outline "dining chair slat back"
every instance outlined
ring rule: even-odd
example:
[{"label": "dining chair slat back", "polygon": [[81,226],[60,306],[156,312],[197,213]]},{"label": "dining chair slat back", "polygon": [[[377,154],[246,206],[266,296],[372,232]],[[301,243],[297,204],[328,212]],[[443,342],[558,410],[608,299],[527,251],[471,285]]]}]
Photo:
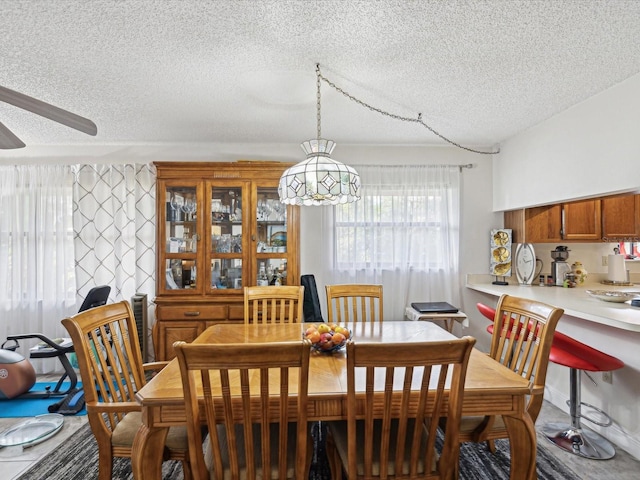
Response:
[{"label": "dining chair slat back", "polygon": [[[190,451],[195,478],[202,480],[208,479],[307,478],[311,461],[311,449],[307,423],[307,394],[310,345],[300,341],[263,344],[199,344],[173,343],[179,363],[185,403]],[[206,422],[209,435],[205,438],[203,452],[202,417]],[[259,375],[259,392],[251,391],[250,384]],[[201,385],[202,398],[197,393]]]},{"label": "dining chair slat back", "polygon": [[[436,442],[439,419],[446,415],[452,426],[460,422],[465,379],[469,358],[476,339],[469,337],[444,341],[388,344],[376,343],[359,344],[355,342],[347,343],[347,421],[329,422],[327,441],[327,451],[333,478],[341,478],[343,468],[349,480],[367,478],[448,479],[454,470],[453,465],[458,462],[459,444],[456,429],[446,430],[442,448],[436,449]],[[373,409],[373,395],[383,395],[387,406],[392,405],[391,398],[401,399],[396,408]]]},{"label": "dining chair slat back", "polygon": [[383,290],[382,285],[366,284],[336,284],[334,285],[326,285],[327,308],[328,310],[327,315],[328,323],[343,324],[349,322],[383,322]]},{"label": "dining chair slat back", "polygon": [[298,323],[304,320],[303,312],[304,292],[304,287],[300,286],[254,286],[250,287],[244,287],[244,324],[260,323],[264,324],[275,323]]},{"label": "dining chair slat back", "polygon": [[[534,424],[542,406],[550,350],[557,324],[564,313],[563,309],[532,300],[503,294],[498,302],[494,319],[494,324],[489,355],[530,382],[531,393],[526,408]],[[508,432],[501,416],[489,416],[487,417],[463,417],[461,424],[460,442],[472,441],[477,442],[487,441],[491,451],[495,451],[494,439],[508,438]]]},{"label": "dining chair slat back", "polygon": [[[141,409],[134,394],[146,384],[146,372],[163,368],[167,362],[143,363],[135,319],[129,302],[123,301],[117,303],[94,307],[61,321],[72,339],[82,380],[89,423],[97,442],[99,454],[99,480],[111,480],[113,457],[131,457],[134,436],[141,424]],[[186,427],[172,427],[169,432],[166,447],[167,459],[182,461],[185,479],[191,478]]]}]

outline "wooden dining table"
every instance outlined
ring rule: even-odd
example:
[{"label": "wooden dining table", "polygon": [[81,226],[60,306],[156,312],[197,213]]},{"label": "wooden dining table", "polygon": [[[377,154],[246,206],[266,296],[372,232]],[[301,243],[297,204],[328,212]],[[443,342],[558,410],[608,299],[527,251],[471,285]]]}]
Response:
[{"label": "wooden dining table", "polygon": [[[475,348],[469,360],[462,411],[464,416],[502,415],[509,433],[511,458],[510,480],[532,480],[536,478],[536,435],[534,425],[526,410],[526,402],[530,389],[528,381]],[[137,480],[161,479],[162,453],[169,426],[184,425],[186,421],[184,399],[178,363],[175,358],[135,395],[141,406],[143,423],[136,435],[132,455],[133,476]],[[309,369],[308,412],[309,421],[346,419],[347,403],[346,353],[344,349],[333,353],[312,352]],[[348,324],[354,342],[379,342],[398,343],[438,341],[456,338],[444,329],[430,322],[386,321],[385,322]],[[300,341],[308,324],[290,324],[250,325],[221,323],[209,327],[193,343],[267,343],[277,341]]]}]

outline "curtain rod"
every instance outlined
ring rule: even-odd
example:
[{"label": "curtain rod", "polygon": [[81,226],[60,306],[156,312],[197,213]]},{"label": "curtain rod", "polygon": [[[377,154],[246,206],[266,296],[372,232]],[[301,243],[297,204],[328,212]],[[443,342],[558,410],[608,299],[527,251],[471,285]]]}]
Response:
[{"label": "curtain rod", "polygon": [[452,164],[427,164],[429,165],[418,164],[391,165],[360,164],[354,163],[350,164],[355,168],[362,167],[389,168],[400,167],[420,167],[424,166],[445,167],[457,167],[461,172],[463,168],[464,169],[470,169],[475,167],[475,165],[471,163],[458,165]]}]

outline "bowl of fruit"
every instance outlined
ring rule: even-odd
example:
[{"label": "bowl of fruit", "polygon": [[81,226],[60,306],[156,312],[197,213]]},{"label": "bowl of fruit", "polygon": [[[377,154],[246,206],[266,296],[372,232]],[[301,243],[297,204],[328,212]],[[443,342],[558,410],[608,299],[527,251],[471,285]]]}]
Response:
[{"label": "bowl of fruit", "polygon": [[329,353],[337,351],[343,348],[351,336],[351,331],[345,327],[334,324],[321,323],[319,324],[309,324],[305,330],[304,334],[304,338],[310,342],[313,349],[320,352]]}]

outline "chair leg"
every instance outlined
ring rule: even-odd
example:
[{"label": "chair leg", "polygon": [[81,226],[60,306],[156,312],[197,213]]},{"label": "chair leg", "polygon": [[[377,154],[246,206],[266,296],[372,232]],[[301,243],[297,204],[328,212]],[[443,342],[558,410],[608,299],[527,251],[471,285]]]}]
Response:
[{"label": "chair leg", "polygon": [[342,464],[334,442],[333,437],[330,432],[328,432],[325,441],[325,449],[329,466],[331,472],[331,476],[332,480],[342,480]]},{"label": "chair leg", "polygon": [[191,469],[189,460],[187,459],[186,459],[181,462],[183,470],[183,474],[184,480],[193,480],[193,473]]},{"label": "chair leg", "polygon": [[111,453],[110,448],[99,448],[98,455],[98,480],[112,480],[113,461],[113,457]]},{"label": "chair leg", "polygon": [[571,424],[561,423],[550,423],[545,425],[542,431],[546,438],[560,448],[569,452],[586,458],[604,460],[612,458],[615,454],[615,450],[612,444],[602,436],[588,429],[583,429],[580,423],[581,409],[580,386],[581,388],[580,370],[570,368],[570,408]]},{"label": "chair leg", "polygon": [[488,440],[486,441],[488,450],[493,454],[497,453],[496,452],[495,440]]}]

